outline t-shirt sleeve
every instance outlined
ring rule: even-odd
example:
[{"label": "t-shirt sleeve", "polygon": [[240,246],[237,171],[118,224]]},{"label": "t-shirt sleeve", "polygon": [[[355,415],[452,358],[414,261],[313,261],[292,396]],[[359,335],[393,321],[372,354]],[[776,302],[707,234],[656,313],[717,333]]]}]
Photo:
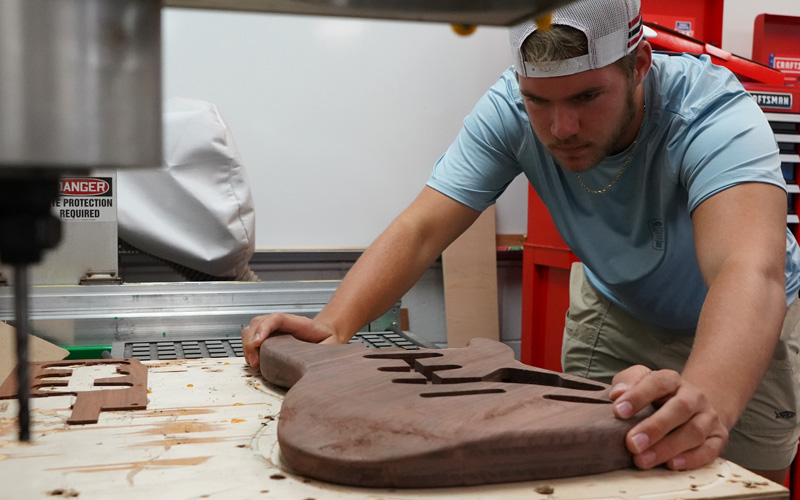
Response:
[{"label": "t-shirt sleeve", "polygon": [[[673,136],[680,139],[681,147],[675,148],[673,162],[681,166],[679,171],[680,181],[688,189],[688,207],[691,212],[708,197],[735,185],[748,182],[761,182],[775,185],[787,189],[782,173],[777,143],[764,114],[749,94],[736,82],[732,80],[727,91],[713,95],[709,101],[696,108],[683,110],[683,120],[676,121],[674,126],[683,128]],[[724,70],[719,69],[710,73],[706,78],[729,78]],[[698,85],[705,85],[701,80]],[[708,86],[713,82],[705,82]]]},{"label": "t-shirt sleeve", "polygon": [[508,79],[514,77],[507,72],[479,101],[464,121],[461,130],[446,152],[436,163],[427,183],[428,186],[476,210],[482,211],[492,205],[521,170],[517,161],[518,142],[524,137],[520,126],[525,122],[517,103],[515,87]]}]

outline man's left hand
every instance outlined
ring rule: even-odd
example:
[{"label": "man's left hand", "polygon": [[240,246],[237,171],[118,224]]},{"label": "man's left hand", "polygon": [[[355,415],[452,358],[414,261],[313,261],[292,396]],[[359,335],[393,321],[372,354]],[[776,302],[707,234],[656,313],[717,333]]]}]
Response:
[{"label": "man's left hand", "polygon": [[653,371],[638,364],[619,373],[613,378],[610,396],[614,403],[613,411],[617,418],[628,419],[652,403],[658,408],[651,416],[640,422],[629,431],[626,437],[626,446],[633,453],[636,466],[642,469],[648,469],[665,463],[668,468],[674,470],[694,469],[708,464],[721,454],[728,442],[728,430],[704,392],[672,370]]}]

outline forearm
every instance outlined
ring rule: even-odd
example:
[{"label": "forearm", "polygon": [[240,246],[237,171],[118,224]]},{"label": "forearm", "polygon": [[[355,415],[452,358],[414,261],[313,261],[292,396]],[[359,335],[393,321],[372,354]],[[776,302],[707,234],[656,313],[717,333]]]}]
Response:
[{"label": "forearm", "polygon": [[409,290],[449,244],[473,223],[480,213],[465,206],[430,188],[426,187],[412,204],[401,214],[392,223],[365,252],[348,273],[327,306],[317,315],[316,320],[330,327],[341,342],[346,342],[363,326],[387,311]]},{"label": "forearm", "polygon": [[330,301],[317,316],[317,320],[330,326],[342,342],[346,342],[363,326],[387,311],[407,292],[436,259],[441,252],[430,251],[426,253],[416,247],[416,238],[408,239],[408,228],[403,227],[403,221],[395,221],[367,250],[348,273]]},{"label": "forearm", "polygon": [[780,333],[786,310],[783,272],[757,267],[747,263],[741,265],[729,264],[719,271],[710,287],[701,314],[693,349],[682,374],[686,381],[702,389],[728,429],[735,424],[760,382],[768,366]]}]

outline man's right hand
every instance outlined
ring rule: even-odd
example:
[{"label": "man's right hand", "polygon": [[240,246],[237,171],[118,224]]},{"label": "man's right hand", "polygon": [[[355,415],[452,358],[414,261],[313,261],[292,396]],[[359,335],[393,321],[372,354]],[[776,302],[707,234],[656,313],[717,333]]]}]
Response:
[{"label": "man's right hand", "polygon": [[242,330],[242,341],[245,359],[250,366],[259,367],[259,348],[262,342],[271,334],[278,331],[288,333],[301,340],[314,343],[336,344],[341,342],[329,327],[310,318],[290,314],[274,313],[253,318],[248,326]]}]

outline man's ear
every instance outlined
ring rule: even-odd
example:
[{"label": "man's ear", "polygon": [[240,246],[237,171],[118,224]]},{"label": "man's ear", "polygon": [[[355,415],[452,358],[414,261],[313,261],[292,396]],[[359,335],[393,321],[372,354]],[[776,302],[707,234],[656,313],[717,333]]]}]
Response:
[{"label": "man's ear", "polygon": [[652,48],[646,40],[642,40],[637,47],[636,52],[637,56],[635,69],[634,73],[635,85],[641,84],[649,71],[652,63]]}]

